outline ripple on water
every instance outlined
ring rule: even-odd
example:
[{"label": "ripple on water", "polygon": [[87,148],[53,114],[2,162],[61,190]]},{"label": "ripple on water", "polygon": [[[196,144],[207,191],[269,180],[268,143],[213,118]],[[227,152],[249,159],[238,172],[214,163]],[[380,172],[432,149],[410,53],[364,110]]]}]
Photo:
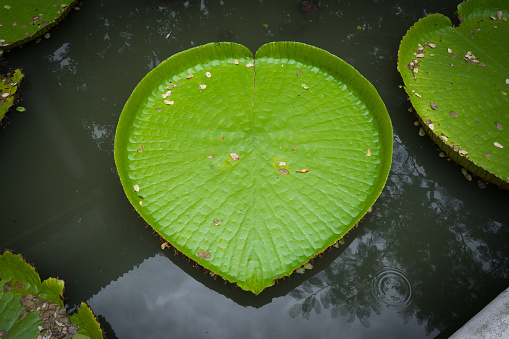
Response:
[{"label": "ripple on water", "polygon": [[413,307],[412,304],[412,286],[404,271],[398,268],[384,266],[377,271],[371,282],[371,292],[372,296],[379,308],[385,307],[392,308],[405,317],[411,315]]}]

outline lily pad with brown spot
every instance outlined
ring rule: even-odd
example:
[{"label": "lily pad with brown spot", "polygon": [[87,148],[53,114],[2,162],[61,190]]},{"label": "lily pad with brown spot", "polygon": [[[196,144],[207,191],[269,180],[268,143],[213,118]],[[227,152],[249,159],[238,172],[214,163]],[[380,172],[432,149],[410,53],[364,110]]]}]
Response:
[{"label": "lily pad with brown spot", "polygon": [[[367,212],[379,196],[386,182],[392,158],[393,135],[391,122],[384,104],[373,86],[347,63],[322,49],[296,42],[275,42],[264,45],[254,54],[243,45],[220,42],[196,47],[176,54],[161,63],[138,84],[122,111],[115,136],[115,162],[126,196],[138,212],[154,230],[179,251],[202,266],[245,290],[258,294],[281,278],[287,276],[342,238]],[[161,95],[167,91],[168,84],[176,82],[183,85],[172,89],[172,97],[179,98],[175,105],[163,105]],[[281,174],[279,168],[293,171],[315,164],[312,174],[295,173]],[[139,205],[139,195],[131,188],[136,184],[143,188],[143,206]],[[135,152],[142,143],[146,146],[142,153]],[[199,89],[200,82],[211,86],[203,90]],[[372,151],[371,157],[362,156],[368,148]],[[194,74],[195,80],[185,80],[189,74]],[[307,91],[301,87],[303,81],[310,87]],[[236,66],[235,61],[253,67]],[[207,78],[204,71],[209,71],[213,77]],[[221,220],[220,226],[214,224],[214,219]],[[156,112],[153,107],[161,107],[162,112]]]},{"label": "lily pad with brown spot", "polygon": [[42,36],[64,19],[77,4],[79,0],[14,0],[7,6],[0,7],[0,21],[2,25],[0,27],[0,48],[6,50],[23,45],[25,43]]},{"label": "lily pad with brown spot", "polygon": [[[495,141],[505,146],[509,141],[509,131],[502,127],[509,124],[509,99],[505,90],[509,64],[509,22],[497,19],[501,11],[504,17],[509,14],[509,2],[500,0],[469,0],[458,5],[458,13],[462,20],[460,26],[453,26],[449,18],[440,14],[431,14],[419,20],[407,33],[401,42],[398,54],[398,69],[403,79],[407,93],[423,127],[420,134],[427,133],[451,159],[455,161],[485,182],[497,184],[509,190],[509,153],[506,149],[493,147]],[[423,45],[422,54],[427,55],[419,61],[419,73],[415,74],[405,66],[415,58],[414,52]],[[451,67],[450,58],[459,56],[464,60]],[[493,29],[493,21],[491,17],[495,18],[498,29]],[[437,45],[432,50],[430,44]],[[433,57],[428,57],[432,51]],[[420,96],[412,95],[418,92]]]}]

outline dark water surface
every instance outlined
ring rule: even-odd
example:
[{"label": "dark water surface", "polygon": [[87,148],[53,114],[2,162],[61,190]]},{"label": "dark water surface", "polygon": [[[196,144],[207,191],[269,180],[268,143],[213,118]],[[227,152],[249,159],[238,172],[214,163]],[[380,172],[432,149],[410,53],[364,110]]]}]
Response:
[{"label": "dark water surface", "polygon": [[[296,1],[194,0],[185,1],[141,0],[88,0],[39,44],[32,43],[4,55],[0,63],[3,73],[9,68],[23,67],[27,75],[21,91],[22,104],[28,111],[9,115],[0,134],[0,174],[1,178],[0,249],[8,248],[19,253],[36,266],[42,278],[57,276],[66,281],[66,302],[70,310],[84,300],[90,304],[111,338],[287,338],[426,338],[450,334],[509,285],[509,235],[509,193],[490,186],[483,190],[463,178],[460,168],[440,157],[428,137],[419,137],[405,93],[398,87],[402,82],[396,68],[398,44],[407,29],[420,18],[435,11],[452,17],[459,1],[442,0],[436,1],[322,1],[322,8],[308,14],[301,11]],[[394,158],[388,182],[373,210],[351,234],[344,246],[327,252],[306,275],[284,279],[257,297],[209,275],[170,250],[160,250],[160,241],[131,207],[120,185],[113,159],[114,134],[119,115],[132,90],[147,72],[176,52],[212,41],[234,41],[245,45],[254,52],[264,43],[279,40],[293,40],[315,45],[337,55],[358,69],[378,90],[387,107],[394,126]]]}]

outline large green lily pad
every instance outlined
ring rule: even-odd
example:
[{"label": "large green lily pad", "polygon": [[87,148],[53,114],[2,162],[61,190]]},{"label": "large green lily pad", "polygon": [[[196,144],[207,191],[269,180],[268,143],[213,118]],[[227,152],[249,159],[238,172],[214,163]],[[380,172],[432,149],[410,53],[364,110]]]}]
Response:
[{"label": "large green lily pad", "polygon": [[398,69],[403,78],[406,91],[426,131],[438,145],[454,160],[483,180],[509,189],[509,49],[509,23],[507,19],[509,12],[508,2],[500,0],[471,0],[458,5],[458,13],[463,22],[457,27],[452,27],[450,19],[440,14],[430,15],[418,21],[408,32],[402,40],[399,51]]},{"label": "large green lily pad", "polygon": [[302,43],[278,42],[264,45],[253,55],[246,47],[232,43],[211,43],[173,55],[153,70],[138,84],[122,111],[115,138],[115,161],[126,196],[139,213],[161,236],[194,261],[242,288],[257,294],[280,278],[286,276],[344,236],[364,215],[379,196],[388,176],[392,154],[392,126],[384,104],[372,85],[347,63],[325,51]]},{"label": "large green lily pad", "polygon": [[19,46],[44,34],[52,27],[62,20],[78,2],[77,0],[4,0],[0,6],[0,48],[7,50]]},{"label": "large green lily pad", "polygon": [[[79,311],[69,318],[64,308],[63,300],[64,281],[54,278],[49,278],[41,282],[40,278],[34,267],[27,263],[20,255],[16,255],[9,251],[5,251],[0,257],[0,337],[18,339],[28,338],[32,339],[41,334],[48,338],[52,335],[68,338],[83,334],[82,338],[98,339],[103,337],[100,327],[88,305],[82,303]],[[38,330],[40,325],[43,330]]]}]

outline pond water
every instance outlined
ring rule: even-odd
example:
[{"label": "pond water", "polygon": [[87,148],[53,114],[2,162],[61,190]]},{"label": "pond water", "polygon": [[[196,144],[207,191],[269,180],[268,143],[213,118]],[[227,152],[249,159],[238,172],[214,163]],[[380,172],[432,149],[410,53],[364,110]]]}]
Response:
[{"label": "pond water", "polygon": [[[89,0],[51,32],[51,38],[6,53],[0,63],[3,73],[9,68],[22,67],[27,75],[21,90],[21,103],[27,112],[8,115],[0,134],[0,174],[2,181],[0,224],[0,247],[16,251],[34,264],[43,279],[54,275],[66,281],[66,303],[70,310],[86,300],[99,318],[108,338],[267,338],[271,337],[318,338],[414,338],[447,337],[509,285],[509,240],[508,192],[489,186],[484,190],[465,180],[458,165],[439,157],[436,147],[427,137],[419,137],[405,92],[397,87],[403,83],[396,69],[398,44],[407,30],[422,16],[437,12],[452,17],[459,1],[376,0],[370,1],[322,1],[320,9],[304,13],[296,0],[279,1],[205,0],[173,1],[165,0]],[[205,271],[168,249],[160,250],[161,241],[131,207],[121,187],[113,159],[114,134],[119,115],[132,90],[148,71],[176,52],[212,41],[235,41],[255,51],[264,43],[279,40],[301,41],[325,49],[350,63],[376,87],[387,107],[394,126],[394,157],[388,182],[371,213],[367,215],[339,249],[330,250],[314,262],[315,268],[303,275],[287,278],[256,296],[210,276]]]}]

